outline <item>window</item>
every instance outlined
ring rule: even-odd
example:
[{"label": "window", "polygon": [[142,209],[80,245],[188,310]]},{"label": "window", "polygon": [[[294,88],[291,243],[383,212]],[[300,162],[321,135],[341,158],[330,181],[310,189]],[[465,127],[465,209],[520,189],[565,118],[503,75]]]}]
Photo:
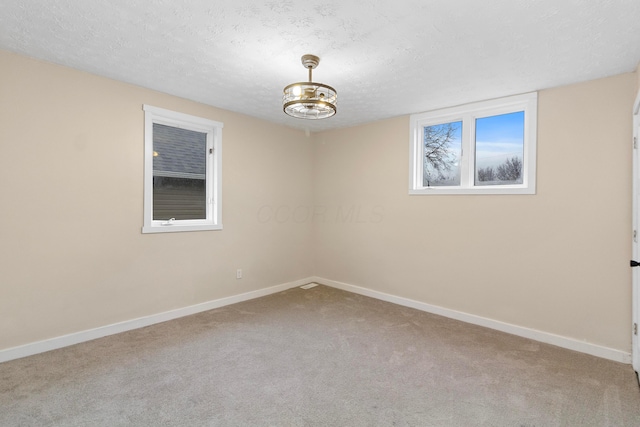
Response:
[{"label": "window", "polygon": [[410,194],[535,194],[537,93],[526,94],[411,115],[411,137]]},{"label": "window", "polygon": [[143,233],[210,230],[222,229],[221,216],[221,141],[223,124],[218,122],[150,106],[144,104],[145,121],[144,218]]}]

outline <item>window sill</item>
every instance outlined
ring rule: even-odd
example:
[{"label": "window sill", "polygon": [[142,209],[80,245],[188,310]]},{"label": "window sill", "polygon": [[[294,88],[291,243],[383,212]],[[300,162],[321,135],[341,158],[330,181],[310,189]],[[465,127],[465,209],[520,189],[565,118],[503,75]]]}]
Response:
[{"label": "window sill", "polygon": [[157,233],[183,232],[198,231],[209,231],[222,230],[223,226],[221,225],[182,225],[175,224],[171,225],[144,226],[142,229],[142,234]]},{"label": "window sill", "polygon": [[502,195],[517,195],[521,194],[528,195],[535,195],[536,193],[535,188],[526,187],[502,186],[499,188],[491,188],[487,187],[475,188],[462,188],[440,187],[429,187],[417,189],[409,189],[409,195],[477,195],[481,194]]}]

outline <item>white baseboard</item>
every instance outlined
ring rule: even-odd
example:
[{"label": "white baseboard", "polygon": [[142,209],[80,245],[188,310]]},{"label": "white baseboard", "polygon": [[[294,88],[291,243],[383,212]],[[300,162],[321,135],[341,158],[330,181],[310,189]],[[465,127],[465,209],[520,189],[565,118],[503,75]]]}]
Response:
[{"label": "white baseboard", "polygon": [[541,331],[502,322],[441,307],[349,284],[318,277],[310,277],[258,290],[211,301],[117,323],[6,349],[0,351],[0,363],[84,342],[103,337],[147,326],[205,311],[265,296],[313,282],[358,294],[454,319],[572,350],[627,364],[631,364],[631,354],[626,352]]},{"label": "white baseboard", "polygon": [[427,312],[500,331],[522,337],[568,349],[627,364],[631,364],[631,354],[626,352],[546,332],[528,328],[441,307],[361,287],[319,277],[311,277],[313,282],[358,294]]},{"label": "white baseboard", "polygon": [[152,325],[209,310],[269,295],[313,282],[312,278],[307,278],[237,295],[231,296],[198,304],[138,318],[79,332],[27,344],[2,350],[0,350],[0,363],[84,342],[119,333]]}]

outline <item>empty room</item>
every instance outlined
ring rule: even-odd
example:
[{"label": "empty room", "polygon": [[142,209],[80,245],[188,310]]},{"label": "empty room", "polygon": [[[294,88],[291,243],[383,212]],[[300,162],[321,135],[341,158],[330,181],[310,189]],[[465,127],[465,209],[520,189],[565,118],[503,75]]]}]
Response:
[{"label": "empty room", "polygon": [[631,0],[343,1],[304,2],[287,0],[157,1],[1,0],[0,19],[0,426],[640,426],[639,262],[640,126],[640,2]]}]

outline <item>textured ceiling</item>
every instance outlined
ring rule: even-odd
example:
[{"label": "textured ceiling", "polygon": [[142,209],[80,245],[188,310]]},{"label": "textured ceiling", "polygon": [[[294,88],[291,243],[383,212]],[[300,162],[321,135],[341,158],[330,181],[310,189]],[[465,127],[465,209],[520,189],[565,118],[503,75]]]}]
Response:
[{"label": "textured ceiling", "polygon": [[[0,0],[0,48],[239,112],[289,126],[315,131],[344,127],[385,118],[572,83],[633,71],[640,60],[640,0],[325,0],[319,1],[275,0]],[[321,57],[320,65],[314,72],[314,80],[336,87],[339,95],[338,114],[330,119],[312,121],[290,118],[281,111],[282,88],[289,83],[306,80],[307,74],[299,59],[307,52]]]}]

